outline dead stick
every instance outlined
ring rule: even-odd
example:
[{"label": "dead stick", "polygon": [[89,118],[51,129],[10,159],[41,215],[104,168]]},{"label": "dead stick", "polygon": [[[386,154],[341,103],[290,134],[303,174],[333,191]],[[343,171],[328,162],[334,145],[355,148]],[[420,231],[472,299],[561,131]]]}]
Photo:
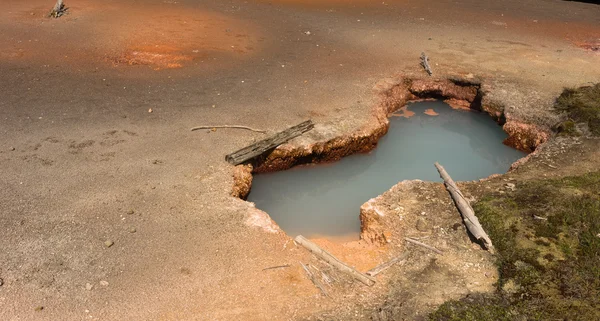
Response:
[{"label": "dead stick", "polygon": [[303,246],[320,258],[327,262],[341,271],[349,275],[363,283],[369,286],[374,285],[375,281],[370,277],[364,274],[359,272],[338,259],[337,258],[314,243],[310,241],[301,235],[300,235],[295,238],[295,242]]},{"label": "dead stick", "polygon": [[493,254],[494,252],[492,241],[484,230],[474,212],[474,211],[456,184],[442,166],[436,162],[435,165],[441,177],[444,181],[444,185],[450,194],[456,206],[459,211],[468,230],[477,240],[481,241],[486,248]]},{"label": "dead stick", "polygon": [[244,129],[256,132],[262,133],[266,133],[266,131],[262,130],[255,129],[250,127],[238,125],[220,125],[216,126],[199,126],[191,128],[191,132],[192,131],[203,129],[222,128],[229,128],[240,129]]},{"label": "dead stick", "polygon": [[443,252],[439,250],[434,247],[430,246],[426,244],[410,238],[406,237],[405,236],[405,240],[416,245],[423,247],[432,251],[440,255],[443,255]]},{"label": "dead stick", "polygon": [[405,259],[408,255],[408,253],[403,253],[403,254],[389,261],[379,265],[372,269],[366,272],[366,274],[373,277],[382,272],[386,270],[395,264],[405,262]]},{"label": "dead stick", "polygon": [[317,280],[313,274],[307,267],[307,266],[300,262],[300,263],[302,267],[305,271],[309,278],[316,287],[326,296],[328,296],[327,292],[325,290],[318,280]]},{"label": "dead stick", "polygon": [[288,264],[284,265],[269,267],[262,269],[262,271],[273,269],[284,268],[290,267],[290,265]]}]

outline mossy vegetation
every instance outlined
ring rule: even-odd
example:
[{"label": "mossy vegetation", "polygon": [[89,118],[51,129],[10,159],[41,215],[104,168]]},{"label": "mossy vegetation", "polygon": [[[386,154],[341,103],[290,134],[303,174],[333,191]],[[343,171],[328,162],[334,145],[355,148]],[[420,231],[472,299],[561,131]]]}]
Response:
[{"label": "mossy vegetation", "polygon": [[578,132],[576,124],[585,124],[592,135],[596,136],[600,136],[600,83],[590,86],[586,86],[573,89],[565,89],[561,95],[557,99],[554,107],[558,111],[566,115],[568,119],[562,122],[556,128],[559,134],[568,135],[576,135]]},{"label": "mossy vegetation", "polygon": [[538,180],[517,184],[517,189],[507,194],[489,195],[475,205],[475,211],[498,251],[497,262],[500,274],[495,294],[470,297],[446,303],[430,316],[430,320],[600,320],[600,171],[581,176],[550,180]]}]

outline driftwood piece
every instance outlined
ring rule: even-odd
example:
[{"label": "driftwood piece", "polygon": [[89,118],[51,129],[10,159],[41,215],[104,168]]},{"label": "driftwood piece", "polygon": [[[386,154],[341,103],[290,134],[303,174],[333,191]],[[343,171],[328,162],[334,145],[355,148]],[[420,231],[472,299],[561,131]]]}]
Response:
[{"label": "driftwood piece", "polygon": [[214,126],[205,125],[201,126],[198,126],[191,128],[191,132],[192,131],[203,129],[223,128],[242,129],[250,130],[250,131],[262,133],[266,133],[266,131],[264,130],[260,130],[252,128],[247,126],[237,125],[220,125]]},{"label": "driftwood piece", "polygon": [[426,244],[418,241],[411,238],[406,237],[405,240],[409,242],[422,247],[430,250],[440,255],[443,255],[443,252],[437,249],[436,248]]},{"label": "driftwood piece", "polygon": [[226,160],[233,165],[238,165],[263,154],[264,153],[314,128],[314,124],[311,119],[287,129],[272,136],[232,153],[226,156]]},{"label": "driftwood piece", "polygon": [[58,18],[65,14],[68,8],[65,6],[63,0],[57,0],[56,4],[55,5],[49,15],[49,16],[54,18]]},{"label": "driftwood piece", "polygon": [[432,72],[431,68],[429,64],[429,59],[427,55],[426,56],[424,52],[422,52],[420,57],[421,61],[421,65],[425,70],[428,74],[430,76],[432,76]]},{"label": "driftwood piece", "polygon": [[269,267],[262,269],[262,271],[269,270],[273,269],[286,268],[290,267],[289,263],[284,265],[276,266]]},{"label": "driftwood piece", "polygon": [[373,277],[382,272],[386,270],[392,266],[398,263],[402,264],[405,260],[408,255],[406,252],[401,255],[387,262],[381,264],[370,270],[366,272],[367,275]]},{"label": "driftwood piece", "polygon": [[308,277],[312,282],[323,294],[323,295],[328,296],[328,295],[325,289],[318,279],[315,276],[310,270],[307,266],[300,262],[300,263],[302,267],[306,273]]},{"label": "driftwood piece", "polygon": [[375,281],[370,277],[364,274],[359,272],[338,259],[334,256],[314,243],[310,241],[301,235],[300,235],[295,238],[295,242],[305,247],[315,255],[321,259],[327,262],[338,269],[342,272],[347,274],[367,285],[370,286],[374,285]]},{"label": "driftwood piece", "polygon": [[444,181],[444,185],[445,185],[461,215],[466,226],[469,231],[478,241],[482,242],[486,249],[493,254],[494,252],[492,241],[484,230],[469,203],[449,175],[441,165],[436,162],[435,165],[441,177]]}]

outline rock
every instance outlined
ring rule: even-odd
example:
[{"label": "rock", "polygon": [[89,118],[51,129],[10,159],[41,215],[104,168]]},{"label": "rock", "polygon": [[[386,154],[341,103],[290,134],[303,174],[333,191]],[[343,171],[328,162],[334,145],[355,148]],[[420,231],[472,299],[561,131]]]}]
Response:
[{"label": "rock", "polygon": [[132,209],[131,209],[129,210],[128,210],[127,214],[131,215],[135,213],[136,212]]},{"label": "rock", "polygon": [[92,291],[93,285],[89,283],[88,283],[87,282],[85,286],[86,290],[90,291],[91,289]]},{"label": "rock", "polygon": [[42,306],[37,306],[35,309],[35,311],[41,311],[45,308]]},{"label": "rock", "polygon": [[10,147],[10,151],[14,151],[17,149],[14,147]]},{"label": "rock", "polygon": [[416,225],[415,225],[417,230],[421,232],[426,232],[429,228],[429,227],[425,220],[420,218],[420,219],[417,220]]},{"label": "rock", "polygon": [[135,233],[136,231],[137,230],[133,227],[132,226],[129,230],[130,233]]},{"label": "rock", "polygon": [[1,277],[0,279],[0,285],[1,287],[4,283],[3,279]]},{"label": "rock", "polygon": [[114,245],[114,242],[112,240],[108,240],[104,242],[104,245],[108,248],[109,248]]},{"label": "rock", "polygon": [[512,190],[510,191],[514,191],[516,189],[516,185],[513,183],[506,183],[505,185],[507,189]]},{"label": "rock", "polygon": [[98,283],[102,286],[108,286],[109,284],[107,281],[103,280]]}]

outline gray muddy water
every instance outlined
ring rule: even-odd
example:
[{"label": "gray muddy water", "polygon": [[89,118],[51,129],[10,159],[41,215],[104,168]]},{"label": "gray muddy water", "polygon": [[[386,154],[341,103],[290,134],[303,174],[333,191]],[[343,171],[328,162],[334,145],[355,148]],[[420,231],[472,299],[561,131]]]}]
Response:
[{"label": "gray muddy water", "polygon": [[402,180],[415,179],[430,181],[441,181],[433,163],[439,161],[456,181],[475,180],[497,173],[505,173],[513,162],[526,155],[501,143],[508,136],[488,115],[471,111],[455,110],[441,101],[427,101],[409,104],[403,115],[413,115],[409,117],[391,117],[389,132],[380,140],[377,148],[368,154],[353,155],[331,164],[306,165],[279,172],[255,175],[248,200],[255,203],[258,208],[267,212],[278,225],[291,236],[301,234],[308,237],[324,237],[348,239],[358,239],[360,231],[359,210],[361,205],[371,198],[378,196]]}]

